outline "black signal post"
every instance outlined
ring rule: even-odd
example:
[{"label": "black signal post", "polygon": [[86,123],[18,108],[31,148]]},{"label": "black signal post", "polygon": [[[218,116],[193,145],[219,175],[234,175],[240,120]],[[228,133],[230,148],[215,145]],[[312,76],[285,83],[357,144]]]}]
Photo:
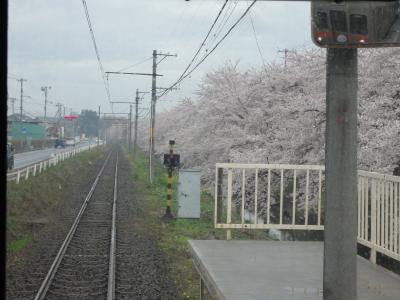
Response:
[{"label": "black signal post", "polygon": [[179,167],[179,155],[173,153],[173,146],[175,145],[175,141],[170,139],[169,144],[169,152],[168,154],[164,154],[164,165],[168,168],[167,189],[167,196],[166,209],[164,217],[165,219],[169,219],[173,218],[171,209],[172,203],[172,190],[173,170],[178,167]]}]

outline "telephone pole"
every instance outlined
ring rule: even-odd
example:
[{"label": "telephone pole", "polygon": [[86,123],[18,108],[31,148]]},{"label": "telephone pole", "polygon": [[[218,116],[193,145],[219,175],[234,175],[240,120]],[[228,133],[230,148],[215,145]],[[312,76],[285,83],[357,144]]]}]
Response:
[{"label": "telephone pole", "polygon": [[101,112],[101,108],[99,105],[98,110],[98,119],[97,134],[97,146],[99,146],[100,132],[100,128]]},{"label": "telephone pole", "polygon": [[11,102],[12,113],[14,116],[15,112],[15,101],[18,99],[14,98],[8,98]]},{"label": "telephone pole", "polygon": [[128,135],[127,139],[129,150],[129,151],[131,150],[132,138],[131,139],[132,131],[132,105],[134,104],[133,102],[125,101],[113,101],[109,103],[113,104],[112,105],[116,103],[125,103],[130,105],[130,110],[128,119],[129,123],[129,125],[127,129]]},{"label": "telephone pole", "polygon": [[132,104],[130,104],[129,122],[129,140],[128,138],[129,142],[129,151],[131,151],[132,137]]},{"label": "telephone pole", "polygon": [[[152,96],[151,100],[150,119],[150,131],[149,154],[149,180],[152,184],[152,169],[154,149],[154,139],[155,117],[155,106],[157,98],[156,91],[157,90],[156,85],[156,77],[161,75],[156,73],[157,69],[157,65],[162,61],[168,57],[172,56],[177,57],[177,54],[167,54],[159,53],[155,50],[153,50],[153,60],[152,73],[148,73],[116,72],[104,72],[108,75],[109,74],[132,75],[137,75],[152,76],[152,88],[151,92]],[[157,63],[157,57],[162,55],[162,57]]]},{"label": "telephone pole", "polygon": [[[149,153],[149,181],[152,185],[153,181],[153,166],[154,146],[155,126],[155,122],[156,106],[157,98],[156,91],[157,93],[156,81],[156,77],[157,65],[166,58],[172,56],[177,57],[177,54],[168,54],[159,53],[155,50],[153,50],[153,68],[151,97],[150,120],[150,130]],[[157,62],[157,56],[162,56],[161,60]]]},{"label": "telephone pole", "polygon": [[135,123],[134,144],[134,159],[136,158],[137,146],[137,139],[138,115],[139,96],[139,91],[140,90],[136,89],[135,107]]},{"label": "telephone pole", "polygon": [[46,122],[47,118],[47,98],[48,90],[52,89],[51,88],[50,86],[43,86],[42,88],[41,86],[41,91],[43,91],[45,96],[44,113],[44,119]]},{"label": "telephone pole", "polygon": [[287,55],[289,51],[290,53],[290,50],[286,48],[282,49],[284,50],[278,50],[278,53],[284,53],[284,67],[286,70],[287,62]]},{"label": "telephone pole", "polygon": [[23,113],[23,82],[25,82],[28,80],[21,78],[16,80],[20,82],[20,121],[22,121]]}]

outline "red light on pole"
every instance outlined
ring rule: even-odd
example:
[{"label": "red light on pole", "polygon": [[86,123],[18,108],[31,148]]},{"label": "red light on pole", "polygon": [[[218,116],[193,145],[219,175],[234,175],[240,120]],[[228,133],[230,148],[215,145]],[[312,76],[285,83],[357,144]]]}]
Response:
[{"label": "red light on pole", "polygon": [[78,118],[78,116],[72,115],[67,115],[65,116],[64,117],[64,118],[70,121],[74,121],[73,120]]}]

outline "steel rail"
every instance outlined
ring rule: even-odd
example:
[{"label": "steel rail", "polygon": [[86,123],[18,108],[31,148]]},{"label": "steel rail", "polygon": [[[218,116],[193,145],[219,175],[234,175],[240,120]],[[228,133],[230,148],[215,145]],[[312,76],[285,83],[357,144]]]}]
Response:
[{"label": "steel rail", "polygon": [[91,197],[93,194],[99,180],[100,176],[101,176],[106,165],[112,153],[111,150],[107,157],[91,188],[83,203],[79,212],[73,223],[54,260],[49,270],[38,291],[34,299],[35,300],[40,300],[44,299],[49,288],[65,253],[72,238],[77,228],[79,222],[89,202]]},{"label": "steel rail", "polygon": [[116,251],[116,206],[117,196],[118,174],[118,151],[117,153],[116,164],[115,168],[114,189],[113,197],[112,216],[111,240],[110,245],[110,253],[109,268],[108,289],[107,296],[107,300],[113,300],[115,297],[115,279],[116,259],[115,255]]}]

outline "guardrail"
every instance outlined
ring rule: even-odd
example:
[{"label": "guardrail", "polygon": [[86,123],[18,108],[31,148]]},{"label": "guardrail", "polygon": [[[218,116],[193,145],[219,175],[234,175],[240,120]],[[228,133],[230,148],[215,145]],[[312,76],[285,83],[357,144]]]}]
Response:
[{"label": "guardrail", "polygon": [[[56,165],[60,162],[72,157],[81,152],[92,149],[97,146],[97,143],[90,145],[70,150],[71,151],[65,151],[57,153],[52,157],[48,159],[36,162],[26,166],[16,169],[11,172],[7,173],[7,181],[11,181],[15,180],[16,183],[19,184],[21,180],[27,180],[31,176],[35,176],[40,173],[44,171],[48,168]],[[102,141],[99,145],[103,145]]]},{"label": "guardrail", "polygon": [[[325,166],[315,165],[246,164],[219,163],[216,166],[215,203],[215,228],[222,228],[227,230],[227,239],[231,239],[231,229],[259,229],[324,230]],[[400,261],[400,177],[364,171],[358,171],[358,242],[371,249],[370,261],[376,263],[376,251]]]}]

